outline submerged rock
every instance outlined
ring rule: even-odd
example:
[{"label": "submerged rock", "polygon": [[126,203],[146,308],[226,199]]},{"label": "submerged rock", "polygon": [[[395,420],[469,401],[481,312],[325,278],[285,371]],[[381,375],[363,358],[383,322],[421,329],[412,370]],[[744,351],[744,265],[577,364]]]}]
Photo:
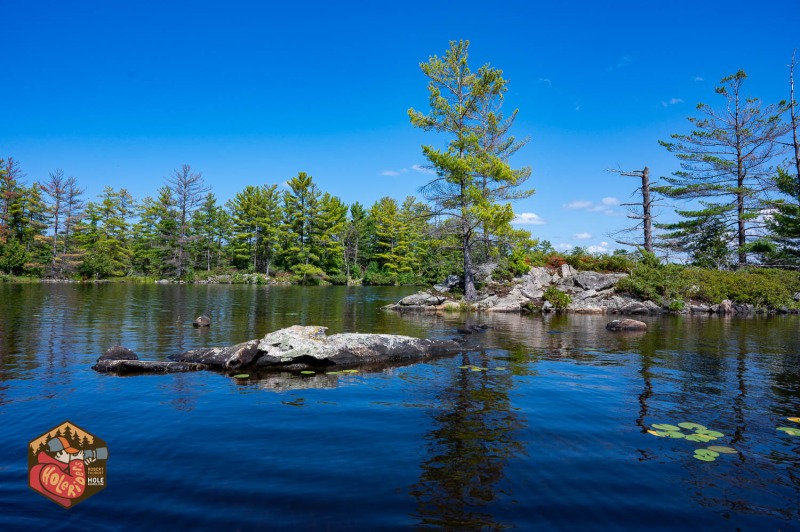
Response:
[{"label": "submerged rock", "polygon": [[98,362],[106,360],[138,360],[137,354],[131,350],[122,346],[116,345],[118,346],[113,346],[107,349],[104,353],[98,360]]},{"label": "submerged rock", "polygon": [[606,329],[610,331],[647,331],[647,324],[643,322],[631,319],[623,319],[621,320],[613,320],[606,325]]}]

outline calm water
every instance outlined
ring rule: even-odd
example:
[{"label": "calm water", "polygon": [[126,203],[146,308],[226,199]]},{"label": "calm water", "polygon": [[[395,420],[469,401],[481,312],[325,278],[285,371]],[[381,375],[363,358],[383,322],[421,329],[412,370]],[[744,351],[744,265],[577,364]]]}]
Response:
[{"label": "calm water", "polygon": [[[0,420],[3,448],[0,458],[0,528],[36,530],[192,527],[196,528],[298,530],[481,529],[799,529],[800,439],[775,430],[800,414],[800,321],[795,317],[747,319],[649,318],[650,331],[641,336],[606,333],[606,316],[403,316],[377,310],[413,289],[115,285],[0,285]],[[88,368],[106,347],[122,343],[146,358],[160,359],[190,348],[237,343],[295,323],[327,325],[330,331],[386,332],[448,338],[469,319],[495,327],[479,338],[482,348],[432,362],[349,376],[281,374],[239,382],[214,372],[124,378],[98,374]],[[110,450],[108,488],[68,511],[27,488],[27,443],[67,419],[107,441]],[[699,422],[726,435],[710,445],[656,437],[645,432],[653,423]],[[714,444],[729,445],[740,452],[708,463],[693,459],[692,450]],[[192,329],[191,320],[203,312],[214,320],[209,330]],[[459,368],[467,363],[490,369],[482,372]]]}]

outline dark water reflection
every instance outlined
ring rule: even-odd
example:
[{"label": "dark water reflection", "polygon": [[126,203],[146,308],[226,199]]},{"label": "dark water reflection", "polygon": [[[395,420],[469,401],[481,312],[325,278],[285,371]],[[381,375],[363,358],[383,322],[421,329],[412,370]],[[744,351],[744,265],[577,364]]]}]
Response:
[{"label": "dark water reflection", "polygon": [[[408,293],[410,289],[112,285],[0,285],[0,421],[9,451],[0,458],[0,528],[159,528],[329,530],[426,529],[655,529],[697,528],[796,529],[800,496],[800,439],[775,430],[800,414],[800,321],[795,317],[737,319],[664,317],[647,319],[651,330],[644,334],[608,334],[605,316],[400,315],[376,309]],[[239,381],[212,372],[123,378],[96,374],[87,368],[106,347],[118,343],[156,360],[195,347],[233,344],[295,323],[326,325],[330,332],[354,331],[449,337],[465,324],[484,323],[493,326],[459,356],[399,367],[371,367],[353,375],[300,375],[295,372],[263,374]],[[32,438],[67,419],[99,435],[110,444],[109,488],[68,512],[27,489],[25,447]],[[734,447],[739,452],[706,464],[691,457],[693,449],[708,445],[655,437],[646,432],[653,423],[698,422],[726,434],[715,443]],[[213,318],[211,329],[193,330],[190,321],[202,312]]]}]

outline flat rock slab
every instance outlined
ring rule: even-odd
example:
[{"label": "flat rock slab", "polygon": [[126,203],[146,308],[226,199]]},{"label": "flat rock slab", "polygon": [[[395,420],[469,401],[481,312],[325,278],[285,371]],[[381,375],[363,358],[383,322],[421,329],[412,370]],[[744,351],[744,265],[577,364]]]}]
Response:
[{"label": "flat rock slab", "polygon": [[396,364],[462,352],[465,348],[464,341],[450,340],[424,339],[388,334],[345,333],[326,336],[326,327],[296,325],[267,334],[261,340],[253,340],[233,346],[192,350],[170,357],[171,361],[145,361],[134,359],[116,359],[116,355],[126,355],[130,350],[121,351],[122,347],[116,345],[113,352],[99,358],[93,369],[100,372],[119,373],[169,373],[212,369],[229,372],[240,372],[248,368],[265,370],[321,368],[333,366],[356,366],[379,363]]},{"label": "flat rock slab", "polygon": [[191,372],[196,371],[205,370],[210,367],[204,364],[162,361],[122,360],[100,359],[92,369],[102,373],[127,374],[133,374],[154,373],[158,374]]}]

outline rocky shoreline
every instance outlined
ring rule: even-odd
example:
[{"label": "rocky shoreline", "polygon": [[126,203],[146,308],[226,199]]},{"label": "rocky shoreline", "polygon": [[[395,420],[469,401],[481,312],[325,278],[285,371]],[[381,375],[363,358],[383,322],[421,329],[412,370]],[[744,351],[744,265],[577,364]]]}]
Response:
[{"label": "rocky shoreline", "polygon": [[[629,275],[625,273],[602,273],[591,271],[578,271],[566,263],[558,268],[534,267],[527,273],[514,279],[510,284],[488,283],[476,301],[466,302],[453,296],[452,290],[457,284],[458,278],[451,278],[429,290],[420,291],[383,308],[399,312],[441,312],[464,311],[524,313],[529,312],[548,312],[559,310],[574,313],[641,315],[655,315],[665,313],[719,315],[745,315],[765,313],[798,313],[797,309],[766,309],[747,304],[739,304],[726,300],[714,305],[709,305],[698,302],[687,302],[682,310],[672,310],[652,301],[639,299],[616,291],[616,284]],[[551,287],[569,297],[569,302],[564,309],[556,309],[556,304],[548,300],[545,294]],[[800,302],[800,292],[794,298]]]}]

